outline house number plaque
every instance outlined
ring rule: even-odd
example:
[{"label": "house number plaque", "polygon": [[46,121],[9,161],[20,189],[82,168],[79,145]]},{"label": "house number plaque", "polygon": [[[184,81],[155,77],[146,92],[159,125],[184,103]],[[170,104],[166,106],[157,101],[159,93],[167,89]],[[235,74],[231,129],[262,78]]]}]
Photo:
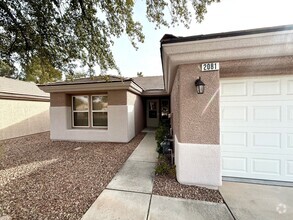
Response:
[{"label": "house number plaque", "polygon": [[215,63],[203,63],[201,66],[201,70],[205,72],[206,71],[214,71],[219,70],[219,63],[217,62],[213,62]]}]

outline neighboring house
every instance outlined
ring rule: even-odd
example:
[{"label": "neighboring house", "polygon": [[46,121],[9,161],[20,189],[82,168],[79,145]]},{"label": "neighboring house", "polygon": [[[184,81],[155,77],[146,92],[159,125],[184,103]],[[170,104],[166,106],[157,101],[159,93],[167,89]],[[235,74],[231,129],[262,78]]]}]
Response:
[{"label": "neighboring house", "polygon": [[[161,52],[163,72],[163,80],[159,77],[142,77],[127,79],[112,78],[110,81],[94,80],[77,81],[69,83],[58,83],[40,86],[45,91],[51,93],[51,138],[57,140],[100,141],[110,141],[127,142],[145,127],[157,127],[161,116],[171,112],[172,131],[175,142],[175,159],[177,179],[182,184],[202,185],[216,188],[222,184],[222,176],[279,181],[293,181],[293,25],[215,34],[186,37],[164,36],[161,41]],[[219,62],[219,70],[203,72],[202,63]],[[195,82],[200,76],[205,85],[205,94],[197,94]]]},{"label": "neighboring house", "polygon": [[49,122],[50,124],[49,115],[49,94],[42,91],[37,87],[35,83],[0,77],[0,140],[6,139],[13,138],[26,135],[49,131]]}]

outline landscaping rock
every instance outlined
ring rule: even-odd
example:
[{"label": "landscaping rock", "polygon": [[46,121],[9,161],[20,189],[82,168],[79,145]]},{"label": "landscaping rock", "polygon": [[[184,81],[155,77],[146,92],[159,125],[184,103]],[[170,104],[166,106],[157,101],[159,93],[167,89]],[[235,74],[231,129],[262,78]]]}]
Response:
[{"label": "landscaping rock", "polygon": [[204,187],[190,186],[181,184],[177,182],[176,178],[171,176],[172,175],[156,175],[154,179],[153,192],[153,194],[163,196],[188,199],[207,201],[212,202],[219,203],[223,203],[223,199],[219,191],[217,190],[209,189]]},{"label": "landscaping rock", "polygon": [[130,142],[126,144],[118,143],[87,143],[59,141],[52,142],[49,137],[49,132],[32,135],[0,142],[3,148],[0,158],[0,219],[5,219],[8,217],[12,219],[80,219],[82,216],[92,204],[118,171],[129,156],[137,146],[144,136],[144,134],[139,134]]}]

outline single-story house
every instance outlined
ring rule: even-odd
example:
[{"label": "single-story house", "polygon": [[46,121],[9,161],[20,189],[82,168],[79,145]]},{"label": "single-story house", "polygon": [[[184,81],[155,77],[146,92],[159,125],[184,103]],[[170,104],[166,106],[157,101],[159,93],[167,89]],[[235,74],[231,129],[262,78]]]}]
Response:
[{"label": "single-story house", "polygon": [[[172,131],[175,142],[175,162],[178,181],[183,184],[202,185],[216,188],[222,184],[222,176],[242,178],[292,182],[293,178],[293,25],[186,37],[176,37],[172,35],[165,35],[161,41],[161,53],[163,77],[143,77],[123,79],[112,77],[109,81],[101,80],[83,80],[42,85],[41,89],[51,94],[51,136],[52,140],[108,141],[127,142],[145,127],[157,127],[161,117],[167,114],[171,117]],[[203,95],[199,89],[205,83]]]},{"label": "single-story house", "polygon": [[50,105],[50,99],[49,94],[42,91],[38,87],[35,83],[31,82],[26,82],[18,80],[2,77],[0,77],[0,140],[18,137],[42,132],[49,131],[50,127],[49,111]]}]

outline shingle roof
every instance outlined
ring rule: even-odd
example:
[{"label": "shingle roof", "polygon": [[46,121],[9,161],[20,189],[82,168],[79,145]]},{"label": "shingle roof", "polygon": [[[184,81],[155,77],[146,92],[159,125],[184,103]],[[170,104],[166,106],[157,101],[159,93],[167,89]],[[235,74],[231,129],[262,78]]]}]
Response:
[{"label": "shingle roof", "polygon": [[163,76],[152,76],[140,77],[126,78],[128,77],[105,75],[107,76],[96,76],[93,78],[86,78],[76,79],[72,81],[63,81],[51,83],[49,83],[45,85],[39,85],[42,86],[54,86],[69,85],[82,84],[103,83],[119,82],[126,81],[132,81],[135,83],[145,91],[152,90],[163,90],[164,88]]},{"label": "shingle roof", "polygon": [[31,82],[26,82],[19,80],[2,77],[0,77],[0,93],[4,93],[18,95],[36,96],[43,97],[49,97],[49,94],[44,92],[38,88],[38,87],[35,83]]},{"label": "shingle roof", "polygon": [[160,42],[162,43],[160,44],[177,43],[192,41],[195,41],[212,39],[219,38],[232,37],[249,35],[266,33],[284,31],[293,30],[293,26],[292,24],[290,25],[285,25],[269,27],[260,28],[244,30],[226,32],[201,35],[197,35],[184,37],[177,37],[173,35],[169,34],[165,34],[162,38]]},{"label": "shingle roof", "polygon": [[147,76],[145,77],[136,77],[132,78],[133,81],[141,87],[142,87],[142,89],[146,91],[147,90],[160,90],[164,89],[164,87],[163,76]]},{"label": "shingle roof", "polygon": [[95,76],[92,78],[89,77],[85,78],[75,79],[71,81],[63,81],[48,83],[44,85],[51,85],[55,86],[60,85],[64,85],[71,84],[69,85],[76,84],[81,84],[98,83],[105,83],[114,82],[129,81],[132,79],[120,76],[106,75],[98,75],[100,76]]}]

